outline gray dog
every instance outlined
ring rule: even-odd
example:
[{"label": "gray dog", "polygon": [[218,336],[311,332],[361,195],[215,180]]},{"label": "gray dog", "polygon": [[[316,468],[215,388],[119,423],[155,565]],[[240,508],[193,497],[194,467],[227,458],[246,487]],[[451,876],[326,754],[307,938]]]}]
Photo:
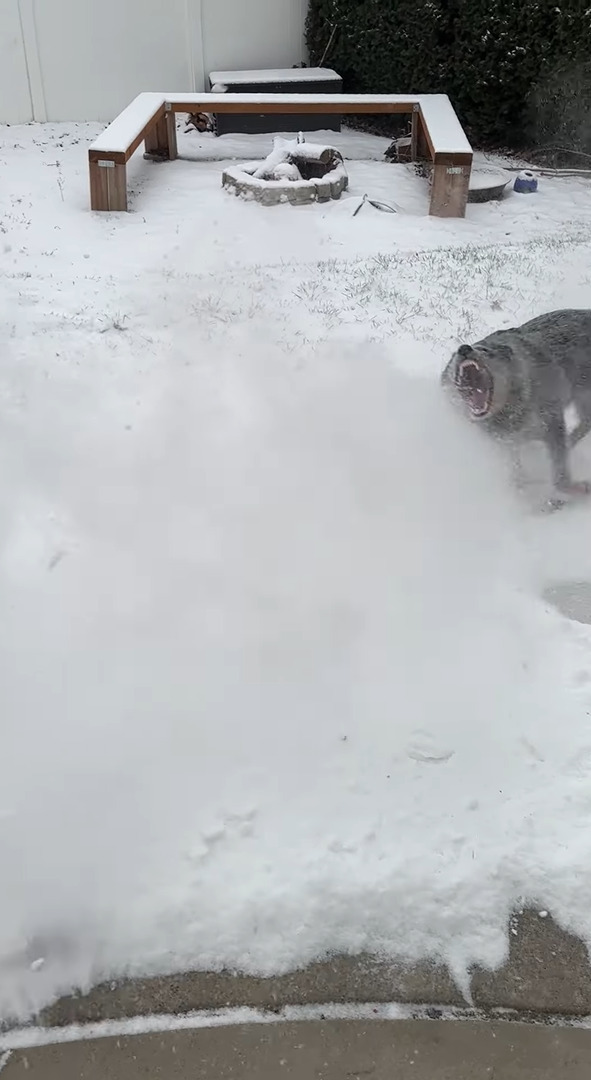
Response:
[{"label": "gray dog", "polygon": [[[473,345],[461,345],[442,373],[442,383],[462,405],[470,419],[483,424],[491,433],[515,439],[543,440],[549,451],[557,505],[563,504],[564,496],[591,493],[591,484],[572,481],[569,464],[569,452],[591,429],[591,310],[573,310],[565,309],[542,315],[518,327],[494,332]],[[565,412],[570,410],[576,414],[575,427],[567,432]]]}]

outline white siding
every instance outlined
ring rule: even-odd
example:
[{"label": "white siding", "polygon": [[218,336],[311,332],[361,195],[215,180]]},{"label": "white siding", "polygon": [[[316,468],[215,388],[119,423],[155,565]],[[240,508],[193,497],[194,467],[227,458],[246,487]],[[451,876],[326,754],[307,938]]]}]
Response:
[{"label": "white siding", "polygon": [[21,26],[18,0],[0,0],[0,121],[23,123],[32,120],[33,112]]},{"label": "white siding", "polygon": [[203,46],[206,73],[213,70],[254,69],[267,67],[276,68],[288,67],[303,60],[303,27],[307,5],[300,0],[203,0]]},{"label": "white siding", "polygon": [[287,67],[304,59],[303,35],[307,0],[0,0],[0,122],[16,123],[31,120],[111,120],[137,93],[148,90],[201,90],[204,85],[204,75],[216,68]]}]

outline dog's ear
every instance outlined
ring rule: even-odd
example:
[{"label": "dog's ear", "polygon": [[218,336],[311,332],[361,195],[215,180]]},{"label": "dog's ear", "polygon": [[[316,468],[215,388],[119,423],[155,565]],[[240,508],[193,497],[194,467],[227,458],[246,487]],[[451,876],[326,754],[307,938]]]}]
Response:
[{"label": "dog's ear", "polygon": [[473,352],[473,348],[467,344],[463,344],[458,348],[457,353],[460,357],[465,358],[469,357]]}]

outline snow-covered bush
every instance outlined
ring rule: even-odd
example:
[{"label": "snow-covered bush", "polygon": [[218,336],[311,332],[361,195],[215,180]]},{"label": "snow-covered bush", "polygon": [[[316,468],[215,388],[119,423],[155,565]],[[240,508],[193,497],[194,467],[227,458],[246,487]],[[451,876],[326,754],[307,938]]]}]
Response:
[{"label": "snow-covered bush", "polygon": [[[483,0],[310,0],[307,23],[307,40],[312,63],[334,67],[343,77],[345,90],[382,93],[447,92],[474,143],[524,146],[540,128],[540,105],[545,85],[553,83],[556,71],[576,70],[577,62],[588,59],[591,45],[591,8],[580,0]],[[566,102],[575,95],[566,83],[562,93]]]}]

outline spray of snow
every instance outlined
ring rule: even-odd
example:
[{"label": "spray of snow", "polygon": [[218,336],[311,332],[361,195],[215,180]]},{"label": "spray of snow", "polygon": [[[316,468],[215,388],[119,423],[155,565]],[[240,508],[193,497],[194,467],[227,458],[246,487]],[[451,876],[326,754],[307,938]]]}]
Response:
[{"label": "spray of snow", "polygon": [[[333,951],[446,960],[467,993],[470,964],[497,965],[507,953],[506,919],[518,898],[529,897],[590,940],[591,832],[589,821],[591,659],[588,629],[566,622],[540,598],[549,579],[591,576],[587,508],[548,521],[529,516],[510,489],[504,456],[445,406],[436,377],[466,318],[481,332],[531,306],[558,306],[557,263],[570,283],[581,271],[578,245],[539,250],[536,268],[499,316],[482,307],[481,252],[458,252],[452,276],[435,274],[450,226],[410,215],[393,224],[368,217],[364,231],[339,209],[312,216],[233,205],[219,189],[219,167],[179,163],[177,202],[159,199],[155,170],[136,175],[151,188],[141,211],[123,220],[84,215],[85,179],[80,146],[63,150],[61,189],[52,169],[59,129],[18,131],[29,150],[4,155],[23,204],[3,195],[9,271],[2,279],[3,354],[0,441],[0,672],[3,725],[0,801],[0,1015],[25,1016],[60,993],[116,974],[230,967],[261,975],[282,972]],[[396,229],[402,246],[427,244],[411,265],[383,257],[384,229]],[[498,229],[498,208],[473,207],[466,227],[473,237]],[[351,163],[354,204],[365,187],[369,165]],[[520,253],[508,247],[497,264],[509,275]],[[279,265],[276,253],[290,250],[295,261]],[[372,166],[378,196],[382,167]]]}]

